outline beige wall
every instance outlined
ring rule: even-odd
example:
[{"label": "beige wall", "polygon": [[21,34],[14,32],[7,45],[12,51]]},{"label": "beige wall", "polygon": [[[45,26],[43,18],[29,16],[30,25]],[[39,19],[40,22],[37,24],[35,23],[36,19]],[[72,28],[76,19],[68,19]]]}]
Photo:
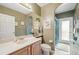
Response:
[{"label": "beige wall", "polygon": [[[54,23],[54,19],[55,21],[54,16],[55,14],[54,13],[55,9],[61,4],[56,3],[58,4],[51,3],[41,8],[41,19],[44,20],[48,19],[51,20],[52,24],[51,22],[51,28],[49,29],[43,29],[43,33],[45,42],[49,44],[49,40],[50,40],[54,41],[55,37],[55,33],[53,32],[55,32],[54,28],[55,30]],[[55,44],[53,43],[51,46],[53,46]]]},{"label": "beige wall", "polygon": [[41,8],[35,3],[30,4],[32,5],[33,14],[35,14],[39,16],[41,16]]},{"label": "beige wall", "polygon": [[79,15],[79,2],[76,7],[75,13],[75,17],[78,17]]},{"label": "beige wall", "polygon": [[16,36],[25,35],[25,26],[20,25],[21,20],[22,21],[25,21],[25,17],[27,17],[25,15],[18,12],[14,10],[4,7],[0,6],[0,13],[2,13],[10,15],[15,16],[15,21],[19,23],[19,26],[15,27],[15,32]]}]

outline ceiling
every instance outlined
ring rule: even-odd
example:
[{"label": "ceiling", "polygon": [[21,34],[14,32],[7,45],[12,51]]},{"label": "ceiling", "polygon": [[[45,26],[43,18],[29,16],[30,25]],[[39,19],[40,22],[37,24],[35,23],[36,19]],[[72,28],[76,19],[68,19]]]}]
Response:
[{"label": "ceiling", "polygon": [[0,3],[0,5],[6,7],[17,11],[24,14],[30,14],[28,13],[32,12],[32,10],[25,7],[18,3]]},{"label": "ceiling", "polygon": [[57,14],[69,11],[75,9],[76,3],[63,3],[65,4],[61,4],[56,10],[55,13]]},{"label": "ceiling", "polygon": [[[28,14],[32,12],[32,10],[25,7],[18,3],[0,3],[0,5],[1,5],[8,8],[15,10],[19,12],[27,15]],[[76,4],[77,3],[65,3],[63,4],[62,4],[57,8],[55,12],[56,14],[66,12],[70,10],[73,10],[75,8]],[[49,3],[36,3],[41,7],[42,7],[48,4]]]},{"label": "ceiling", "polygon": [[42,7],[48,4],[49,3],[36,3],[41,7]]}]

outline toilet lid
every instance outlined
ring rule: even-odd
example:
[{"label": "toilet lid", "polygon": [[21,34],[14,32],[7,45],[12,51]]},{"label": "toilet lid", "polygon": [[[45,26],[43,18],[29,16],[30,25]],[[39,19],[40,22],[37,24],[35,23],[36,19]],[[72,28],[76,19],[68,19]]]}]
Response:
[{"label": "toilet lid", "polygon": [[41,47],[44,48],[52,48],[47,44],[41,44]]}]

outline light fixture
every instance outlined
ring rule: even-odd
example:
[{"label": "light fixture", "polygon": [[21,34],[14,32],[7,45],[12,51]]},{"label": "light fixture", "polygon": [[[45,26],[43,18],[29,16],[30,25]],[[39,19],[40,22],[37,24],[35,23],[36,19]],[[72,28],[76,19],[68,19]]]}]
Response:
[{"label": "light fixture", "polygon": [[31,4],[27,3],[21,3],[19,4],[29,9],[32,9]]}]

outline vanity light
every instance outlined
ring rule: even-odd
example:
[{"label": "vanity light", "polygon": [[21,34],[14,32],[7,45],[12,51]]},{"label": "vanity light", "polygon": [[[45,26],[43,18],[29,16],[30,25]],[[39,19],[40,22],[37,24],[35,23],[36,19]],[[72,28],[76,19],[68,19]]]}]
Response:
[{"label": "vanity light", "polygon": [[28,3],[21,3],[19,4],[29,9],[32,9],[31,5]]}]

